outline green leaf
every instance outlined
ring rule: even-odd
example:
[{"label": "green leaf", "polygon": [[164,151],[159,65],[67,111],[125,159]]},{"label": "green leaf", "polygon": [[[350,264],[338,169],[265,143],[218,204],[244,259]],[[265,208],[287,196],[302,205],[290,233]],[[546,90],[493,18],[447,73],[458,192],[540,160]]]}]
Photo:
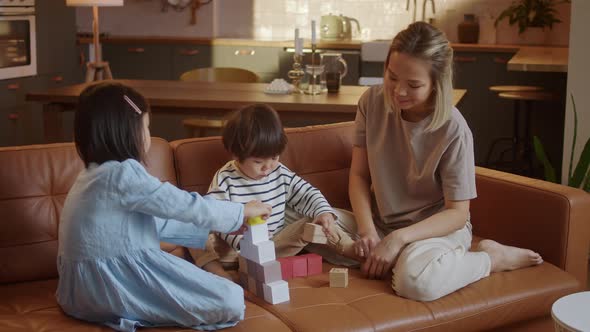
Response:
[{"label": "green leaf", "polygon": [[585,145],[578,161],[578,163],[575,169],[574,174],[570,181],[568,185],[573,187],[580,188],[585,177],[587,175],[590,163],[590,137]]},{"label": "green leaf", "polygon": [[536,157],[543,164],[544,170],[545,180],[552,182],[557,183],[555,170],[549,161],[547,157],[542,144],[540,140],[537,136],[533,136],[533,145]]},{"label": "green leaf", "polygon": [[590,168],[589,168],[587,173],[586,174],[584,182],[582,186],[582,189],[587,192],[590,193]]},{"label": "green leaf", "polygon": [[571,95],[570,93],[570,97],[572,101],[572,105],[574,117],[574,129],[572,145],[570,156],[569,166],[568,177],[568,184],[571,183],[572,179],[573,157],[574,159],[576,141],[577,137],[577,126],[578,122],[577,117],[577,109],[575,104],[575,100],[572,93]]}]

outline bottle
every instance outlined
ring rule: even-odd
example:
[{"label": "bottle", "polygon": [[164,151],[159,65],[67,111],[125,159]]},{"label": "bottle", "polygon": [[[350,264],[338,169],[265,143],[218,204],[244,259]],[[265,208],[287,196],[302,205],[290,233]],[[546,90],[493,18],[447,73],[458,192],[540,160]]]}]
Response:
[{"label": "bottle", "polygon": [[463,22],[459,23],[458,28],[458,39],[460,43],[477,43],[479,38],[479,24],[476,20],[474,14],[465,14]]}]

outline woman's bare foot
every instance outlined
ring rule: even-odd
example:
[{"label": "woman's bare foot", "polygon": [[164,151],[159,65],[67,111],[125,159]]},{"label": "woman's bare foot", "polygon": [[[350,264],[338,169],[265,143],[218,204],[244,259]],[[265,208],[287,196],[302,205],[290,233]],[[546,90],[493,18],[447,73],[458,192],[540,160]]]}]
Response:
[{"label": "woman's bare foot", "polygon": [[478,251],[484,251],[490,256],[491,262],[491,272],[509,271],[540,264],[543,262],[542,257],[537,253],[531,250],[504,245],[492,240],[487,239],[481,241],[478,246]]}]

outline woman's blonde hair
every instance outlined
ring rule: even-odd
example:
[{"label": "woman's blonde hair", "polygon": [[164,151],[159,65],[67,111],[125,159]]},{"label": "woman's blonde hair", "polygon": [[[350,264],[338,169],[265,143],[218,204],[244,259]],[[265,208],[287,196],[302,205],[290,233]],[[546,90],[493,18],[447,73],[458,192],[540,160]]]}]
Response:
[{"label": "woman's blonde hair", "polygon": [[[427,129],[431,131],[440,128],[448,119],[451,113],[453,107],[452,98],[453,94],[452,79],[452,73],[453,51],[447,38],[441,31],[429,24],[424,22],[416,22],[411,24],[404,30],[398,33],[393,40],[385,63],[384,74],[384,80],[387,73],[387,69],[391,55],[395,52],[402,53],[421,59],[431,64],[430,75],[433,85],[434,114],[432,120]],[[385,92],[384,95],[386,107],[394,108],[389,93]]]}]

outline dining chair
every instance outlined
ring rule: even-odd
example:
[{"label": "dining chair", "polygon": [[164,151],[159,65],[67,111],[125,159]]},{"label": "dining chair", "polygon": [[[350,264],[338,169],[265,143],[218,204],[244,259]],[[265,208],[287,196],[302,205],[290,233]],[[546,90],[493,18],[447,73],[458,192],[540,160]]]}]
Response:
[{"label": "dining chair", "polygon": [[[257,74],[246,69],[227,67],[210,67],[206,68],[198,68],[182,73],[179,80],[184,81],[227,82],[246,83],[253,83],[258,82],[259,78]],[[218,135],[224,123],[223,120],[207,118],[188,118],[181,121],[189,137],[202,137],[214,130]]]}]

